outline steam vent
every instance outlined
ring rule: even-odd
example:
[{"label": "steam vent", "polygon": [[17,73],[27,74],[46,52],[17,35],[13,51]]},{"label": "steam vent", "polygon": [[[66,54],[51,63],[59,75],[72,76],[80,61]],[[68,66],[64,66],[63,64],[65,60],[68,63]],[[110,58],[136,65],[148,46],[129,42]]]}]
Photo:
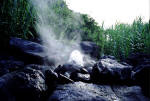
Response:
[{"label": "steam vent", "polygon": [[110,28],[105,28],[97,23],[94,19],[88,15],[75,12],[69,9],[65,1],[61,0],[0,0],[0,101],[150,101],[150,29],[150,23],[144,22],[141,17],[137,18],[132,24],[118,24]]}]

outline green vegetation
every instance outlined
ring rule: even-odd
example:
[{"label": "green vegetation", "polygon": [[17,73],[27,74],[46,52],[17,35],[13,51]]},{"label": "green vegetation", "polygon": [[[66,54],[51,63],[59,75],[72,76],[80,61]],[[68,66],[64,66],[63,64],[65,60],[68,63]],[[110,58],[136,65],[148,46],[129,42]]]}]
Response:
[{"label": "green vegetation", "polygon": [[[73,11],[69,10],[65,2],[61,0],[56,0],[56,2],[51,5],[50,4],[50,8],[56,15],[57,16],[53,16],[50,12],[48,16],[50,20],[49,21],[50,26],[54,29],[55,34],[57,34],[58,38],[62,38],[62,39],[67,37],[67,39],[76,40],[80,33],[82,40],[87,41],[91,41],[96,42],[96,44],[100,47],[100,51],[101,55],[106,54],[113,55],[117,57],[119,59],[123,59],[127,57],[130,53],[137,52],[141,52],[150,53],[150,25],[148,22],[144,23],[140,17],[135,20],[132,25],[126,24],[117,24],[111,28],[105,29],[103,27],[103,23],[100,27],[95,21],[95,20],[87,15],[83,14],[75,13]],[[0,40],[1,46],[6,46],[4,45],[8,43],[9,37],[13,36],[22,38],[27,39],[38,38],[38,35],[35,30],[36,13],[33,7],[29,2],[29,0],[1,0],[0,3]]]},{"label": "green vegetation", "polygon": [[35,19],[33,15],[34,15],[32,11],[32,8],[27,1],[28,0],[2,0],[0,4],[0,30],[1,36],[5,35],[6,36],[14,36],[24,38],[26,39],[31,37],[29,36],[33,36],[32,33],[34,22]]}]

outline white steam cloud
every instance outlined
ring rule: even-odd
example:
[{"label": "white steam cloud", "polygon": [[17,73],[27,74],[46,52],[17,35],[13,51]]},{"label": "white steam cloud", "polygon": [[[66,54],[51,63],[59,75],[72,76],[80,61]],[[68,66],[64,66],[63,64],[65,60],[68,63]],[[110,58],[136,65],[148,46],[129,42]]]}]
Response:
[{"label": "white steam cloud", "polygon": [[[60,25],[62,25],[63,21],[63,20],[60,15],[59,17],[52,8],[53,4],[57,2],[59,0],[32,0],[32,3],[35,9],[37,16],[36,28],[43,42],[43,45],[47,47],[47,49],[45,49],[45,53],[48,57],[49,61],[53,61],[58,64],[55,65],[62,64],[63,64],[69,61],[70,62],[74,61],[78,64],[82,65],[83,67],[83,57],[81,53],[80,54],[81,49],[80,49],[79,45],[77,45],[80,41],[80,33],[76,31],[72,32],[76,34],[74,41],[74,45],[69,44],[71,40],[66,37],[63,37],[63,39],[60,35],[59,38],[55,32],[55,31],[54,27],[58,27],[61,32],[65,32],[68,26],[64,28],[63,26],[61,27],[57,26]],[[80,16],[76,15],[75,17],[75,21],[78,19],[78,21],[81,23],[82,20],[81,20]],[[57,19],[59,23],[55,24],[56,23],[50,24],[50,23],[53,19]],[[78,46],[76,48],[77,50],[73,52],[74,48],[75,50],[74,46]],[[78,22],[73,22],[75,23],[74,24],[78,25]],[[71,53],[71,57],[70,55]]]}]

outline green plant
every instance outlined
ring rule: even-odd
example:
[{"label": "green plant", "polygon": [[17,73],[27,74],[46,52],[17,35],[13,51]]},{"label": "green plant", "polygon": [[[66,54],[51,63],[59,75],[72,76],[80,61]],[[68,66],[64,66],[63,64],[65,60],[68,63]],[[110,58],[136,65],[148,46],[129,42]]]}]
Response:
[{"label": "green plant", "polygon": [[12,36],[19,37],[27,39],[30,37],[34,37],[32,29],[33,30],[34,30],[33,27],[35,18],[34,17],[34,13],[32,12],[32,8],[28,2],[28,0],[2,0],[2,2],[0,8],[0,28],[1,36]]},{"label": "green plant", "polygon": [[85,30],[84,33],[84,37],[86,36],[85,40],[91,40],[95,42],[99,45],[101,50],[99,51],[103,54],[112,55],[118,58],[119,59],[125,59],[129,54],[139,52],[149,53],[150,55],[150,24],[148,23],[143,23],[143,22],[141,18],[142,17],[138,17],[131,25],[127,24],[117,24],[113,27],[106,29],[103,28],[103,24],[102,26],[98,26],[93,19],[92,21],[91,18],[85,17],[83,18],[85,19],[84,21],[86,22],[83,30]]}]

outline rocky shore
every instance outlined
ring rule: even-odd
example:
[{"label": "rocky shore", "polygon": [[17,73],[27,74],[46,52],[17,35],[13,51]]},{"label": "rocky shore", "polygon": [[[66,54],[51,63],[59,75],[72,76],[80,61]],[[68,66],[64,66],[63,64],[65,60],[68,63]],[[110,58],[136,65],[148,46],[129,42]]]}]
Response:
[{"label": "rocky shore", "polygon": [[114,56],[107,56],[99,57],[98,48],[95,43],[89,42],[81,42],[81,48],[83,49],[84,53],[98,59],[94,62],[89,62],[84,65],[86,66],[81,66],[76,64],[70,63],[63,64],[56,67],[53,62],[53,60],[49,61],[44,53],[44,49],[47,48],[38,43],[17,38],[11,38],[9,45],[9,49],[1,51],[0,56],[0,101],[150,101],[150,55],[146,54],[140,53],[131,54],[127,59],[122,62],[117,61]]}]

